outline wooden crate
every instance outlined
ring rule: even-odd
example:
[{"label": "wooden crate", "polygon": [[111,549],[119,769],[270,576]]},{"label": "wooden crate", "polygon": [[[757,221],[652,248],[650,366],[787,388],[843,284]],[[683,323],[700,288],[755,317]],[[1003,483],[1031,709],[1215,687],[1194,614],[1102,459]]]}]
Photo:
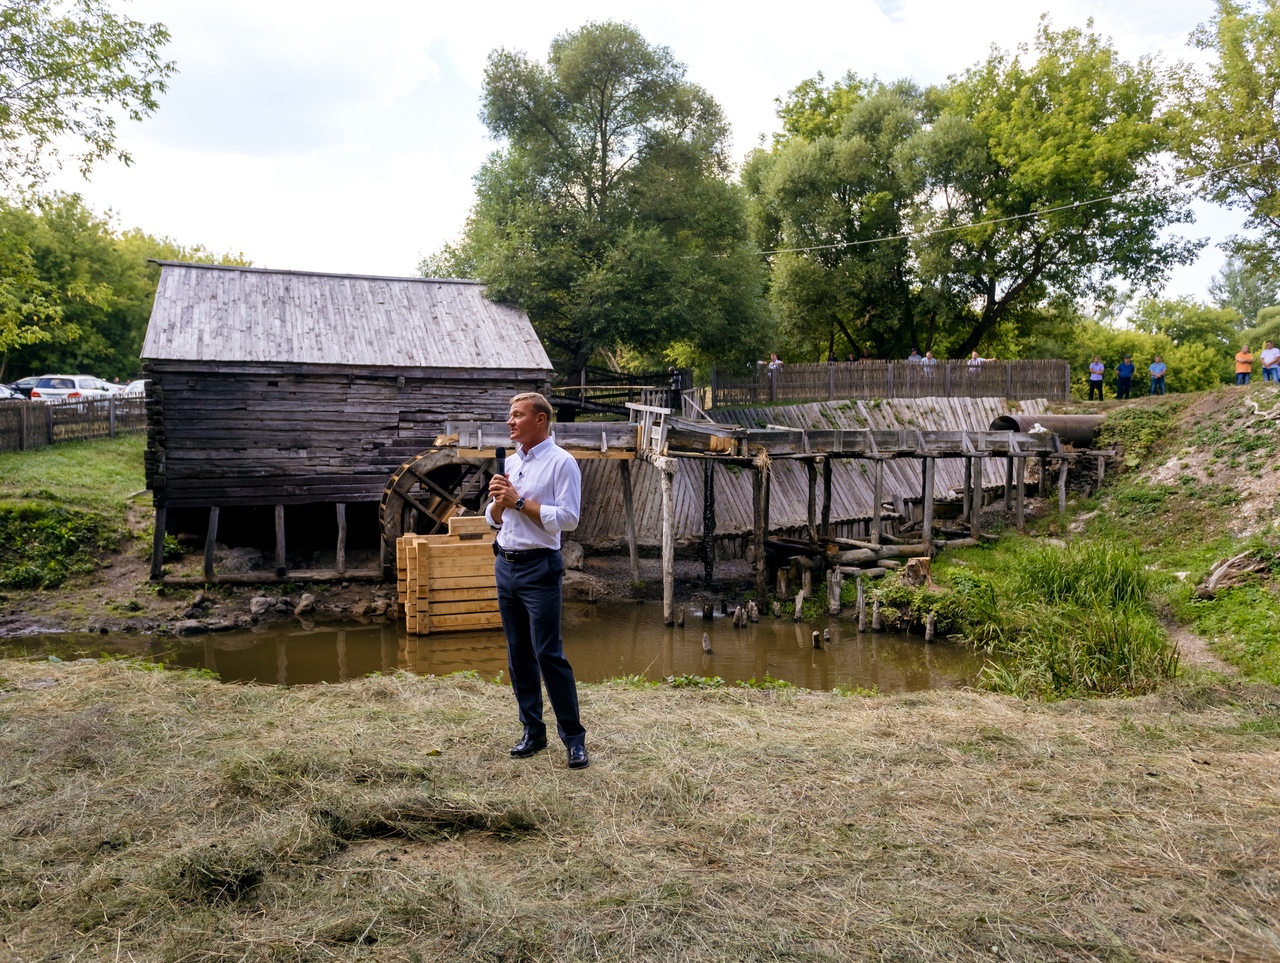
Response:
[{"label": "wooden crate", "polygon": [[501,627],[494,574],[493,542],[496,536],[483,517],[454,517],[449,520],[449,534],[405,536],[397,540],[397,568],[407,632],[416,636],[445,631],[463,631]]}]

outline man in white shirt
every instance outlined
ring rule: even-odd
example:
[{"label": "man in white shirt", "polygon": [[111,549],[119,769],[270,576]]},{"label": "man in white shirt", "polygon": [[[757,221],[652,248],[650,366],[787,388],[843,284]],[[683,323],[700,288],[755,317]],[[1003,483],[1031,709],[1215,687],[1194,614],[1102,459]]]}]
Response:
[{"label": "man in white shirt", "polygon": [[495,475],[490,484],[491,502],[484,513],[492,526],[500,530],[495,543],[495,571],[500,612],[508,646],[509,672],[525,733],[511,751],[511,756],[524,759],[544,749],[548,743],[543,716],[542,683],[546,686],[571,770],[589,766],[574,674],[563,652],[561,630],[563,561],[560,554],[561,532],[575,530],[580,516],[581,473],[574,458],[550,439],[551,406],[541,393],[523,393],[512,398],[507,426],[517,450],[507,458],[506,475]]},{"label": "man in white shirt", "polygon": [[1264,380],[1280,382],[1280,349],[1276,348],[1273,341],[1267,340],[1264,349],[1259,356],[1264,376]]}]

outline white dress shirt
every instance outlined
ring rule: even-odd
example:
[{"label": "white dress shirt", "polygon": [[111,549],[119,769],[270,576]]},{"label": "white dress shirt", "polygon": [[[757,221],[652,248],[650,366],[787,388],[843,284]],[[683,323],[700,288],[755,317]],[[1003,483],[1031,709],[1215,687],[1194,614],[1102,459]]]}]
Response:
[{"label": "white dress shirt", "polygon": [[[579,523],[581,494],[581,472],[574,457],[548,438],[527,451],[520,447],[506,461],[506,475],[520,498],[531,499],[539,504],[542,527],[514,508],[504,509],[497,541],[504,550],[515,551],[541,548],[560,549],[562,531],[573,531]],[[496,528],[492,513],[493,504],[491,500],[485,510],[485,518]]]}]

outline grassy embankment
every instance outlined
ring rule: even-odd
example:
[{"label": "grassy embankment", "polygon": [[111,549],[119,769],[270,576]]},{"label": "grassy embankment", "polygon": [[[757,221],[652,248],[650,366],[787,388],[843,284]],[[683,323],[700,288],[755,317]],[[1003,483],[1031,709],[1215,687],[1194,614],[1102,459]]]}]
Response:
[{"label": "grassy embankment", "polygon": [[33,451],[0,454],[0,590],[55,588],[73,575],[93,572],[100,557],[118,547],[126,534],[126,497],[143,487],[142,454],[146,438],[139,434],[104,440],[68,442]]}]

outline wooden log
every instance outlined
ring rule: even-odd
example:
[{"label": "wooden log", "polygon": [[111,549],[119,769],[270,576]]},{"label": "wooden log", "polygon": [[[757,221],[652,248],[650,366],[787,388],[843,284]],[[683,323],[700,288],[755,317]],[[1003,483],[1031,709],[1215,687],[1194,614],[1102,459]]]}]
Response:
[{"label": "wooden log", "polygon": [[[860,634],[866,630],[866,601],[865,588],[862,576],[860,573],[857,577],[857,629]],[[842,569],[836,568],[837,573],[841,573]]]},{"label": "wooden log", "polygon": [[818,532],[817,527],[817,505],[816,501],[817,489],[817,464],[811,459],[806,461],[807,491],[807,530],[810,543],[816,545]]},{"label": "wooden log", "polygon": [[275,504],[275,567],[277,576],[282,577],[287,575],[285,533],[285,512],[283,504]]},{"label": "wooden log", "polygon": [[345,503],[337,503],[335,507],[338,531],[336,550],[335,569],[340,575],[346,571],[346,540],[347,536],[346,507]]},{"label": "wooden log", "polygon": [[879,545],[883,539],[882,514],[883,491],[883,470],[884,462],[877,458],[874,462],[874,472],[873,495],[871,529],[871,539],[874,545]]},{"label": "wooden log", "polygon": [[926,618],[925,629],[925,641],[931,642],[935,639],[936,625],[936,613],[930,612]]},{"label": "wooden log", "polygon": [[883,630],[883,623],[881,613],[881,607],[880,602],[877,598],[873,603],[871,622],[871,627],[873,632],[878,632]]},{"label": "wooden log", "polygon": [[961,519],[969,519],[971,512],[971,504],[973,496],[973,458],[967,456],[964,460],[964,466]]},{"label": "wooden log", "polygon": [[764,475],[766,468],[754,465],[752,479],[755,580],[756,597],[763,599],[765,595],[765,541],[767,536],[765,514],[765,486]]},{"label": "wooden log", "polygon": [[704,587],[710,589],[714,575],[716,518],[715,509],[714,473],[715,462],[708,460],[703,462],[704,489],[702,536],[700,546],[704,570]]},{"label": "wooden log", "polygon": [[1105,456],[1101,454],[1096,455],[1097,461],[1097,484],[1100,488],[1104,480],[1105,474]]},{"label": "wooden log", "polygon": [[163,577],[164,540],[166,523],[166,507],[158,506],[155,510],[150,577],[154,581]]},{"label": "wooden log", "polygon": [[888,569],[881,566],[869,567],[865,568],[854,566],[838,566],[837,569],[841,574],[851,576],[866,578],[876,578],[881,577],[887,573]]},{"label": "wooden log", "polygon": [[934,515],[934,478],[936,462],[934,458],[924,458],[922,467],[923,481],[923,493],[922,542],[927,545],[931,544]]},{"label": "wooden log", "polygon": [[631,462],[626,460],[619,462],[620,466],[627,538],[630,558],[632,580],[635,584],[640,582],[640,571],[632,483]]},{"label": "wooden log", "polygon": [[1016,461],[1016,474],[1014,494],[1015,498],[1016,528],[1019,533],[1025,532],[1025,457],[1018,457]]},{"label": "wooden log", "polygon": [[209,511],[208,524],[205,543],[203,568],[205,577],[210,580],[214,574],[214,560],[219,514],[218,506],[212,506]]},{"label": "wooden log", "polygon": [[661,474],[662,514],[662,566],[663,588],[663,613],[664,625],[670,626],[674,624],[674,532],[675,528],[673,482],[674,472],[663,470]]},{"label": "wooden log", "polygon": [[831,458],[822,458],[823,478],[823,493],[821,519],[821,536],[824,540],[830,537],[830,524],[832,477],[833,473]]},{"label": "wooden log", "polygon": [[1004,508],[1007,512],[1012,506],[1013,484],[1014,474],[1014,458],[1011,456],[1005,458],[1006,464],[1006,476],[1004,492]]},{"label": "wooden log", "polygon": [[802,566],[801,579],[801,587],[800,594],[806,599],[812,597],[812,569],[807,566]]},{"label": "wooden log", "polygon": [[980,517],[984,499],[983,476],[983,458],[972,459],[973,465],[971,511],[969,518],[970,522],[970,533],[972,538],[976,539],[980,538]]},{"label": "wooden log", "polygon": [[798,622],[802,620],[803,616],[803,604],[805,597],[804,592],[801,591],[796,594],[794,601],[794,606],[793,621]]},{"label": "wooden log", "polygon": [[1058,511],[1060,515],[1066,512],[1067,496],[1067,488],[1069,461],[1063,460],[1059,464],[1058,481]]},{"label": "wooden log", "polygon": [[827,573],[827,584],[828,614],[834,616],[839,615],[841,607],[841,600],[840,595],[841,591],[840,576],[838,571],[834,569]]}]

